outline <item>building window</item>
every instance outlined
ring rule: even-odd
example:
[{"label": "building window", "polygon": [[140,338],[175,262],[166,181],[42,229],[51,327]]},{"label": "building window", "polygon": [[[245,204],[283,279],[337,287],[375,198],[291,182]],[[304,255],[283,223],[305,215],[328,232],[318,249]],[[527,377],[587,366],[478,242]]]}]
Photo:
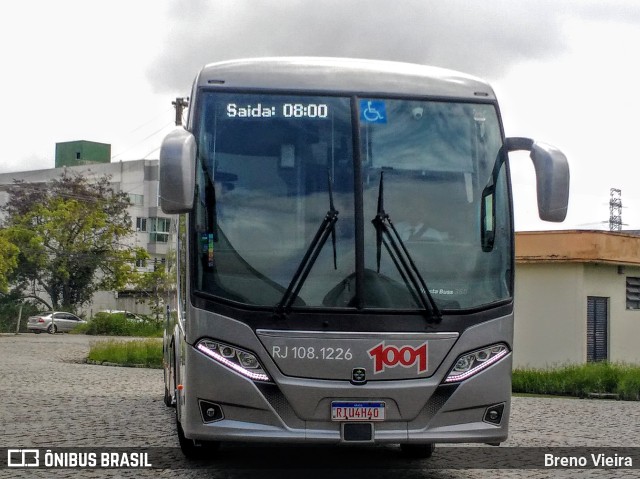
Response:
[{"label": "building window", "polygon": [[136,231],[139,232],[146,232],[147,230],[147,218],[140,217],[136,217]]},{"label": "building window", "polygon": [[155,257],[157,258],[154,258],[154,271],[157,271],[159,266],[160,265],[162,265],[164,267],[166,263],[166,258],[161,258],[159,262],[159,258]]},{"label": "building window", "polygon": [[144,195],[135,194],[129,193],[129,198],[133,206],[143,206],[144,204]]},{"label": "building window", "polygon": [[640,277],[626,277],[626,310],[636,310],[640,311]]},{"label": "building window", "polygon": [[136,262],[136,267],[140,268],[144,268],[147,266],[147,262],[146,259],[137,259]]},{"label": "building window", "polygon": [[589,296],[587,299],[587,361],[590,362],[604,361],[608,360],[608,334],[609,318],[608,314],[609,306],[609,298],[605,297],[595,297]]},{"label": "building window", "polygon": [[170,223],[171,222],[170,218],[163,218],[159,217],[157,218],[148,218],[149,222],[150,242],[164,243],[168,243],[169,239]]}]

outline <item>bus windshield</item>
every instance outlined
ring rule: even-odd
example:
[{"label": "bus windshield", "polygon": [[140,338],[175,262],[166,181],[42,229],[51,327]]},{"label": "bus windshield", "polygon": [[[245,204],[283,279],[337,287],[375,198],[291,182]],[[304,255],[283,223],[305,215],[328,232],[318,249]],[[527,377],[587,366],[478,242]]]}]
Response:
[{"label": "bus windshield", "polygon": [[[378,98],[216,92],[211,90],[200,96],[197,124],[198,156],[196,199],[192,224],[195,234],[195,290],[229,302],[267,308],[281,304],[301,268],[307,269],[289,302],[291,308],[360,308],[399,311],[423,309],[424,286],[436,307],[444,311],[479,307],[511,298],[511,229],[506,174],[503,167],[495,180],[491,175],[503,140],[494,104]],[[495,236],[492,248],[483,250],[480,231],[482,193],[489,183],[494,182]],[[398,261],[375,221],[380,212],[380,200],[396,234],[396,245],[406,252],[423,282],[411,281],[406,265]],[[363,282],[361,299],[356,297],[356,278]],[[323,240],[315,238],[324,231]]]}]

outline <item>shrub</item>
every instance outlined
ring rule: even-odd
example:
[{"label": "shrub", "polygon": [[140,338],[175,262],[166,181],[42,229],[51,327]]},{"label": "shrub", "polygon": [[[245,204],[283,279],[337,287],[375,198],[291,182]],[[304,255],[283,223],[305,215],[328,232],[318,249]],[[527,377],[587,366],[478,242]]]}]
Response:
[{"label": "shrub", "polygon": [[617,391],[620,396],[620,398],[628,400],[640,400],[640,368],[636,368],[628,366],[627,365],[621,375],[617,387]]},{"label": "shrub", "polygon": [[15,333],[18,325],[18,318],[20,314],[20,310],[22,307],[22,313],[20,323],[20,332],[27,332],[27,323],[28,317],[36,313],[41,310],[38,306],[27,303],[22,303],[20,298],[10,294],[6,296],[0,295],[0,333]]},{"label": "shrub", "polygon": [[124,314],[118,313],[106,313],[102,312],[96,314],[87,324],[79,327],[73,332],[83,333],[89,335],[128,336],[155,337],[161,337],[163,329],[162,324],[151,320],[135,321],[126,318]]}]

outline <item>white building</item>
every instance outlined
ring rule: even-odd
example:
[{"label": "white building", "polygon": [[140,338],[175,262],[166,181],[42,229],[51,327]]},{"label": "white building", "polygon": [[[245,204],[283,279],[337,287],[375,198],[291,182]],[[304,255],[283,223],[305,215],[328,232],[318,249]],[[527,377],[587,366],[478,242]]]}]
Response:
[{"label": "white building", "polygon": [[[90,178],[98,178],[108,174],[111,178],[111,185],[114,190],[126,192],[130,197],[132,205],[129,210],[135,232],[130,241],[135,245],[145,247],[151,257],[146,263],[137,265],[140,270],[152,271],[156,262],[162,262],[166,256],[169,238],[170,225],[174,217],[163,213],[158,204],[158,160],[137,160],[133,161],[110,163],[96,163],[39,170],[0,174],[0,204],[5,204],[8,198],[7,188],[17,180],[33,184],[42,184],[60,176],[65,168]],[[90,314],[105,309],[124,310],[140,313],[148,312],[146,307],[136,301],[131,292],[125,291],[117,292],[113,291],[96,294],[92,303],[84,311]]]}]

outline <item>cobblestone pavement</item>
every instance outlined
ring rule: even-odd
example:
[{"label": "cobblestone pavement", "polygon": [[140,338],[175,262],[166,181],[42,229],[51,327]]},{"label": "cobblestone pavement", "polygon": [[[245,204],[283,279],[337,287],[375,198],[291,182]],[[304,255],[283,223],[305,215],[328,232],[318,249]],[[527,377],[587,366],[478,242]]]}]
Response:
[{"label": "cobblestone pavement", "polygon": [[[68,447],[162,447],[184,464],[177,448],[173,410],[165,407],[162,401],[162,371],[83,364],[91,342],[104,340],[80,335],[0,335],[0,439],[0,447],[30,447],[45,448]],[[189,478],[278,477],[322,477],[327,479],[339,477],[475,478],[574,477],[640,477],[640,469],[559,470],[555,469],[490,469],[492,458],[483,459],[486,448],[477,454],[477,469],[429,469],[434,466],[446,467],[447,463],[438,458],[438,449],[431,460],[410,460],[400,456],[396,448],[388,446],[376,448],[301,448],[235,445],[222,448],[218,459],[205,468],[137,470],[76,469],[36,470],[0,469],[0,477],[185,477]],[[640,447],[640,402],[516,397],[512,401],[510,437],[502,446],[523,447]]]}]

